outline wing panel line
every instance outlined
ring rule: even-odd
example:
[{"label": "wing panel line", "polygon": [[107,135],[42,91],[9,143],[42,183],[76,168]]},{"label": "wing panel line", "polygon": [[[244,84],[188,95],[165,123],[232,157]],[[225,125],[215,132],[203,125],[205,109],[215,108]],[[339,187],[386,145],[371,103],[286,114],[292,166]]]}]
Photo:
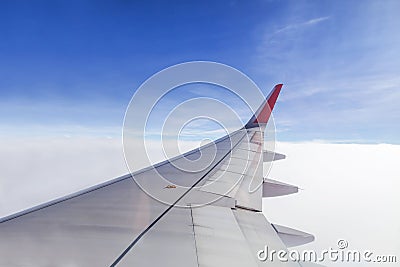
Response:
[{"label": "wing panel line", "polygon": [[171,209],[197,185],[219,164],[230,154],[232,150],[234,150],[237,145],[241,143],[242,139],[247,135],[247,131],[245,131],[243,135],[235,145],[214,165],[214,167],[209,170],[186,191],[173,203],[163,212],[146,228],[135,238],[132,242],[121,254],[110,266],[111,267],[115,267],[124,257],[132,248],[158,221],[168,213]]}]

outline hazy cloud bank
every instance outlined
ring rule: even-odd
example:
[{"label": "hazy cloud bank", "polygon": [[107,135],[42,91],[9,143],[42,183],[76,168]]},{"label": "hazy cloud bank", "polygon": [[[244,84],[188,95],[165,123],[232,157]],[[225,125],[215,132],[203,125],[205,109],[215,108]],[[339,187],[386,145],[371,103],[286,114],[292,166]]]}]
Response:
[{"label": "hazy cloud bank", "polygon": [[[287,143],[277,142],[277,152],[287,154],[287,160],[275,162],[269,175],[270,178],[297,185],[304,190],[295,195],[264,200],[264,211],[269,221],[313,233],[316,237],[316,241],[305,247],[319,251],[334,246],[339,238],[345,238],[349,243],[349,247],[355,249],[368,249],[376,253],[396,255],[400,250],[400,220],[395,203],[399,203],[398,189],[400,185],[399,178],[398,158],[400,158],[400,146],[383,144],[373,145],[351,144],[303,143]],[[122,151],[122,145],[120,139],[100,138],[83,138],[15,139],[9,138],[0,141],[0,217],[79,190],[127,173]],[[185,151],[196,146],[195,142],[186,142],[182,147]],[[157,159],[162,160],[163,156],[159,154]],[[367,266],[378,266],[371,263]],[[159,153],[155,148],[152,152]],[[385,266],[395,266],[386,263]]]}]

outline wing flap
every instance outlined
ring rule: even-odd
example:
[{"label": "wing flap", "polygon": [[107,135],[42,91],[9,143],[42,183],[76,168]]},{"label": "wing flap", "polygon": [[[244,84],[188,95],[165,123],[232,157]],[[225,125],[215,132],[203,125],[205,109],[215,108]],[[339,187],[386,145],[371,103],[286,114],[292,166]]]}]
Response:
[{"label": "wing flap", "polygon": [[264,179],[263,186],[263,197],[272,197],[288,195],[290,194],[297,193],[299,189],[297,186],[295,186],[277,181],[270,179]]},{"label": "wing flap", "polygon": [[265,251],[267,246],[269,251],[273,250],[278,251],[282,250],[287,252],[287,249],[285,245],[279,237],[277,233],[262,213],[239,209],[238,209],[234,211],[234,213],[237,222],[249,245],[249,247],[252,252],[252,256],[256,259],[259,266],[287,266],[291,267],[294,266],[299,266],[299,264],[294,262],[285,262],[268,258],[266,261],[260,261],[258,258],[258,252],[261,250]]},{"label": "wing flap", "polygon": [[313,241],[314,241],[315,237],[311,234],[294,229],[285,226],[274,224],[273,225],[273,226],[276,231],[281,239],[285,244],[288,247],[298,246],[309,243]]},{"label": "wing flap", "polygon": [[278,153],[271,151],[264,151],[263,154],[263,158],[264,162],[270,162],[285,159],[286,157],[286,155]]},{"label": "wing flap", "polygon": [[231,209],[221,207],[206,206],[204,207],[192,209],[194,229],[199,262],[199,266],[230,266],[234,267],[251,266],[257,266],[257,262],[252,255],[245,238],[239,226],[236,221]]}]

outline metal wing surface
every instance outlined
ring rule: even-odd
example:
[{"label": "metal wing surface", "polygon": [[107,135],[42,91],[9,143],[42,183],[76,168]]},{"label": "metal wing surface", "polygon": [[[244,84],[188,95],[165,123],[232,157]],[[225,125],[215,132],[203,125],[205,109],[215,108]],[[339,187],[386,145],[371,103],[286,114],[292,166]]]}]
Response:
[{"label": "metal wing surface", "polygon": [[[254,116],[245,127],[211,143],[177,157],[136,172],[4,218],[0,220],[0,266],[8,267],[33,266],[47,267],[98,266],[257,266],[261,265],[278,266],[299,266],[295,263],[273,262],[262,262],[257,259],[257,252],[266,245],[277,250],[287,248],[276,227],[268,222],[261,212],[263,193],[267,184],[263,177],[263,129],[269,118],[282,85],[277,85]],[[194,169],[185,168],[188,161]],[[197,170],[196,166],[206,166]]]}]

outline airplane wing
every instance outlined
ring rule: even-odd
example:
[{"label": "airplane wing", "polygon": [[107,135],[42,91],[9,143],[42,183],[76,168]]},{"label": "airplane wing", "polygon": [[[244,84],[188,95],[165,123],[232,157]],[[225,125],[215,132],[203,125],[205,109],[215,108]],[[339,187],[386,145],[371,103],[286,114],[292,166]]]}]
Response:
[{"label": "airplane wing", "polygon": [[[258,260],[257,252],[267,246],[276,250],[285,249],[289,245],[298,244],[312,240],[312,236],[289,228],[269,223],[261,212],[263,196],[275,196],[297,192],[296,187],[262,177],[263,158],[267,153],[263,151],[263,129],[269,118],[282,86],[281,84],[276,86],[251,119],[244,127],[214,142],[172,159],[62,198],[44,204],[7,217],[0,219],[0,266],[37,266],[44,267],[59,266],[63,267],[82,266],[196,266],[300,266],[296,263],[275,261],[265,262]],[[188,160],[203,158],[211,163],[199,171],[188,172],[179,167]],[[266,161],[275,160],[270,155]],[[161,174],[164,179],[154,179]],[[149,196],[148,189],[154,194]]]}]

